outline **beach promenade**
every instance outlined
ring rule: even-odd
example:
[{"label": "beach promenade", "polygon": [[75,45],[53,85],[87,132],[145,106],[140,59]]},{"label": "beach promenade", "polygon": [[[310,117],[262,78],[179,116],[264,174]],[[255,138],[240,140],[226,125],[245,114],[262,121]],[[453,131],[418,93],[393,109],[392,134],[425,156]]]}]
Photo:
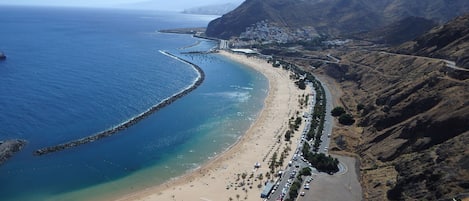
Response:
[{"label": "beach promenade", "polygon": [[[257,119],[242,138],[228,150],[206,164],[200,168],[178,178],[161,185],[143,190],[126,196],[118,200],[124,201],[139,200],[145,201],[162,200],[195,201],[193,200],[209,201],[232,200],[259,200],[263,185],[259,188],[267,179],[266,174],[269,170],[269,160],[274,151],[283,150],[288,146],[291,150],[286,158],[290,159],[296,147],[296,142],[300,134],[295,134],[290,145],[285,144],[283,137],[288,127],[288,121],[298,111],[301,115],[306,108],[300,109],[299,97],[307,92],[299,90],[289,78],[291,72],[278,68],[274,68],[264,60],[253,57],[221,51],[220,54],[232,60],[253,68],[268,78],[269,82],[269,93],[265,101],[265,105]],[[260,168],[254,169],[255,163],[260,163]],[[260,174],[264,174],[263,179],[255,178]],[[243,174],[247,175],[245,179],[239,177]],[[246,183],[242,186],[238,186],[241,182]],[[254,174],[254,178],[249,177]]]}]

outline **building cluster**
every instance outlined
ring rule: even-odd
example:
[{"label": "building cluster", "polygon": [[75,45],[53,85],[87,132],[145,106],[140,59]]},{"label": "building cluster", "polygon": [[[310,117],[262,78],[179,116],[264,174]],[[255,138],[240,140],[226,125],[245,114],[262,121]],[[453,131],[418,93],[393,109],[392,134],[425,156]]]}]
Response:
[{"label": "building cluster", "polygon": [[268,23],[270,22],[264,20],[257,23],[252,26],[247,28],[246,31],[241,34],[239,38],[243,41],[255,41],[260,42],[265,44],[274,43],[284,43],[300,41],[305,41],[312,40],[320,35],[317,32],[314,28],[310,26],[298,28],[290,28],[283,26],[279,26],[273,23]]}]

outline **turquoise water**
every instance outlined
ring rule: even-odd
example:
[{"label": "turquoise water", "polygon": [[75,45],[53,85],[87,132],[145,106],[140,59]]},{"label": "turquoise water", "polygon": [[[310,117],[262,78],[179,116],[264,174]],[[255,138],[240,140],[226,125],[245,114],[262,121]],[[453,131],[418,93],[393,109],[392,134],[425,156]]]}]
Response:
[{"label": "turquoise water", "polygon": [[[0,50],[5,52],[9,59],[0,63],[0,140],[16,138],[25,139],[29,141],[24,150],[0,167],[0,200],[90,200],[111,194],[116,196],[161,183],[198,167],[212,157],[228,148],[246,131],[261,109],[269,85],[264,77],[251,69],[216,55],[187,55],[180,52],[211,49],[215,42],[194,38],[188,35],[164,34],[155,31],[160,29],[205,26],[213,17],[161,12],[108,10],[8,7],[0,7],[3,16],[0,20]],[[152,106],[187,87],[196,79],[197,74],[192,67],[160,53],[160,49],[168,51],[200,66],[206,74],[205,82],[194,91],[128,129],[108,138],[68,150],[38,157],[31,154],[37,149],[70,141],[96,133],[121,123],[145,111]]]}]

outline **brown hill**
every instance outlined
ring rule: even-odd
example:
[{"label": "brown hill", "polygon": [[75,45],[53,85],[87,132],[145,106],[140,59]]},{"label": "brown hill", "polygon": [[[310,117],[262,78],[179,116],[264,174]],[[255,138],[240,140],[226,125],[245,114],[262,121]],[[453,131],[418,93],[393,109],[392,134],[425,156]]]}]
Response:
[{"label": "brown hill", "polygon": [[[329,64],[324,66],[324,72],[337,80],[345,92],[341,99],[344,106],[353,112],[357,113],[356,117],[360,119],[359,124],[362,129],[359,145],[349,149],[360,154],[362,163],[362,180],[366,200],[445,200],[460,197],[469,192],[469,150],[467,146],[469,142],[469,76],[469,70],[455,68],[443,60],[429,57],[444,51],[445,56],[452,57],[460,51],[466,52],[469,46],[460,46],[461,50],[453,52],[441,50],[454,49],[465,37],[463,33],[460,37],[457,33],[462,33],[469,27],[465,23],[466,17],[460,17],[437,29],[431,31],[418,40],[417,44],[427,44],[413,50],[421,56],[392,53],[381,51],[351,51],[337,52],[341,59],[340,64]],[[363,110],[356,109],[358,104],[365,106]]]},{"label": "brown hill", "polygon": [[355,32],[364,31],[380,24],[380,17],[371,11],[368,7],[358,0],[332,0],[328,1],[316,0],[303,1],[297,0],[272,0],[268,1],[260,0],[247,0],[233,11],[209,23],[206,34],[212,37],[217,37],[227,39],[233,36],[238,36],[253,24],[265,20],[278,25],[288,27],[293,27],[313,26],[322,33],[338,33],[344,29]]},{"label": "brown hill", "polygon": [[[421,57],[392,54],[380,52],[370,52],[358,51],[342,55],[342,64],[329,65],[325,68],[328,75],[337,79],[344,89],[345,96],[341,98],[348,108],[356,108],[358,103],[363,104],[366,109],[359,111],[360,125],[363,129],[360,145],[355,150],[362,158],[362,170],[364,186],[368,200],[435,200],[454,197],[468,191],[469,171],[469,150],[465,147],[469,142],[469,90],[469,79],[456,79],[451,76],[453,70],[442,61]],[[390,172],[389,167],[396,173]],[[457,72],[457,74],[469,72]],[[380,177],[375,175],[385,175]]]},{"label": "brown hill", "polygon": [[436,22],[420,17],[415,17],[411,16],[403,19],[392,23],[386,26],[372,31],[364,34],[357,34],[356,37],[361,39],[374,41],[374,42],[392,45],[399,45],[405,42],[413,40],[427,32],[438,25]]},{"label": "brown hill", "polygon": [[413,41],[408,42],[397,48],[395,51],[402,53],[409,54],[426,56],[430,57],[441,58],[455,61],[458,66],[464,67],[469,69],[469,14],[459,17],[444,25],[436,27],[426,34]]},{"label": "brown hill", "polygon": [[354,33],[373,30],[387,25],[410,16],[422,17],[428,19],[439,22],[445,22],[459,15],[469,12],[469,1],[465,0],[454,0],[450,1],[442,0],[271,0],[267,1],[263,0],[247,0],[233,11],[213,21],[209,24],[206,32],[208,36],[227,39],[234,36],[238,36],[249,27],[254,24],[261,21],[266,20],[275,24],[293,28],[307,26],[312,26],[317,29],[320,33],[336,35],[347,35]]}]

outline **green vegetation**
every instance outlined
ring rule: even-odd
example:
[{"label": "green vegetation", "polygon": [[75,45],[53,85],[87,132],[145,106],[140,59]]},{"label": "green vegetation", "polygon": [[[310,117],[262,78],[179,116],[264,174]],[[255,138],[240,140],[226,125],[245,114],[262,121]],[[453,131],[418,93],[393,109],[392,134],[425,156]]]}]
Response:
[{"label": "green vegetation", "polygon": [[365,107],[366,106],[362,104],[358,104],[357,106],[357,110],[360,111],[364,109]]},{"label": "green vegetation", "polygon": [[309,167],[306,167],[302,169],[299,173],[301,176],[311,176],[312,175],[311,170]]},{"label": "green vegetation", "polygon": [[337,117],[341,115],[346,113],[344,108],[342,107],[336,107],[331,111],[331,115],[335,117]]},{"label": "green vegetation", "polygon": [[295,181],[290,188],[289,197],[290,199],[294,199],[295,200],[298,196],[298,192],[301,188],[301,183],[297,180],[295,180]]},{"label": "green vegetation", "polygon": [[299,89],[304,90],[306,89],[306,85],[305,80],[301,79],[295,82],[295,83],[298,87]]},{"label": "green vegetation", "polygon": [[341,115],[340,115],[339,119],[339,123],[343,124],[344,125],[351,125],[355,123],[355,120],[352,115],[348,114],[343,114]]},{"label": "green vegetation", "polygon": [[[331,115],[335,117],[339,117],[339,123],[340,123],[344,125],[351,125],[355,123],[355,120],[352,115],[346,113],[345,109],[342,107],[336,107],[331,111]],[[363,105],[359,105],[358,104],[357,109],[359,108],[363,109],[364,107]]]},{"label": "green vegetation", "polygon": [[274,152],[272,156],[271,160],[269,164],[270,173],[272,173],[272,175],[275,171],[277,156],[277,152]]},{"label": "green vegetation", "polygon": [[290,141],[292,135],[292,131],[291,130],[287,130],[285,134],[285,141]]},{"label": "green vegetation", "polygon": [[297,117],[295,120],[293,116],[290,120],[290,121],[289,125],[290,131],[291,129],[293,134],[293,130],[298,130],[300,125],[301,125],[302,121],[302,118],[301,117]]},{"label": "green vegetation", "polygon": [[318,171],[327,173],[332,174],[339,171],[338,166],[339,162],[337,158],[334,158],[330,156],[327,156],[323,153],[319,153],[319,154],[303,150],[303,154],[306,160],[310,162],[312,166],[316,168]]},{"label": "green vegetation", "polygon": [[[316,92],[316,102],[314,106],[314,111],[311,122],[311,126],[309,131],[306,136],[307,140],[315,139],[313,147],[313,151],[316,152],[318,151],[321,142],[321,137],[323,133],[325,119],[326,109],[326,104],[325,91],[321,83],[310,73],[302,70],[298,66],[282,61],[278,61],[282,66],[289,69],[299,77],[298,75],[306,75],[306,79],[312,82],[314,88]],[[338,171],[338,160],[322,153],[318,154],[310,152],[310,145],[305,142],[302,150],[304,158],[307,160],[317,169],[322,172],[326,172],[330,174],[334,173]],[[290,120],[290,130],[297,130],[302,121],[301,117],[297,117],[293,122],[293,116]],[[345,108],[336,109],[343,114],[345,114]],[[302,170],[304,174],[311,173],[306,170]],[[287,137],[287,132],[284,136]]]}]

